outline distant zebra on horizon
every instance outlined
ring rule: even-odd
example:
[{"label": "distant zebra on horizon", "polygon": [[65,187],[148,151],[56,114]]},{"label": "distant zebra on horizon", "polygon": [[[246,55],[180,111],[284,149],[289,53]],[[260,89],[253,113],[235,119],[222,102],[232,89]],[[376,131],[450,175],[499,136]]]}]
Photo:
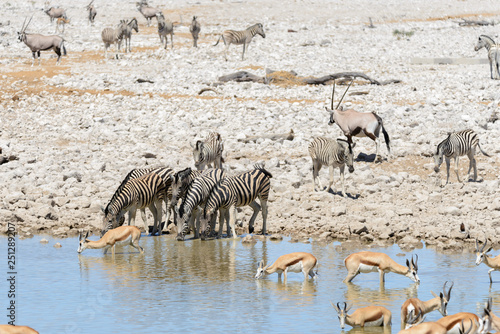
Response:
[{"label": "distant zebra on horizon", "polygon": [[197,21],[197,17],[195,16],[193,16],[192,22],[190,26],[190,31],[192,35],[193,39],[193,47],[197,47],[197,41],[201,30],[201,26],[199,22]]},{"label": "distant zebra on horizon", "polygon": [[244,60],[245,51],[251,41],[256,34],[260,34],[264,39],[266,36],[261,23],[258,23],[253,25],[242,31],[227,30],[222,33],[214,46],[218,45],[221,38],[226,46],[224,51],[225,57],[226,62],[227,60],[227,51],[230,45],[230,44],[234,44],[238,45],[243,44],[242,60]]},{"label": "distant zebra on horizon", "polygon": [[172,22],[170,21],[165,20],[165,18],[161,12],[156,14],[157,19],[158,23],[158,32],[160,39],[161,44],[164,44],[164,49],[167,49],[167,45],[168,39],[167,35],[170,35],[171,39],[171,48],[173,49],[174,46],[173,41],[173,36],[174,34],[173,29],[174,27]]},{"label": "distant zebra on horizon", "polygon": [[116,57],[118,60],[118,52],[120,51],[122,40],[124,36],[124,33],[126,29],[126,23],[122,19],[116,28],[112,28],[108,27],[104,29],[101,34],[101,37],[104,44],[105,50],[105,57],[107,60],[107,51],[109,47],[113,44],[115,45]]},{"label": "distant zebra on horizon", "polygon": [[450,159],[455,158],[455,174],[456,172],[458,182],[461,182],[458,173],[459,157],[466,155],[470,158],[469,167],[467,177],[469,180],[471,168],[474,168],[474,176],[473,181],[477,181],[477,172],[476,161],[474,157],[476,147],[478,147],[482,154],[488,157],[490,156],[482,150],[479,144],[479,140],[477,135],[473,130],[470,129],[457,132],[449,133],[447,138],[438,144],[436,152],[434,155],[434,159],[435,165],[434,169],[436,173],[439,172],[439,168],[443,161],[443,157],[445,158],[447,169],[447,177],[446,184],[448,184],[449,179]]},{"label": "distant zebra on horizon", "polygon": [[212,163],[214,168],[222,168],[222,164],[224,161],[222,155],[224,148],[223,142],[220,134],[215,132],[211,132],[205,139],[204,141],[198,140],[195,145],[191,145],[193,149],[193,155],[195,166],[198,170],[203,170],[207,165],[210,169]]},{"label": "distant zebra on horizon", "polygon": [[134,18],[128,22],[126,20],[122,20],[125,24],[125,28],[123,32],[123,38],[125,41],[125,52],[131,52],[131,41],[132,31],[135,30],[137,34],[139,32],[137,19],[135,18]]},{"label": "distant zebra on horizon", "polygon": [[488,57],[490,65],[490,75],[491,79],[500,80],[500,44],[498,44],[490,37],[486,35],[480,35],[477,43],[475,46],[475,51],[477,51],[484,47],[488,50]]}]

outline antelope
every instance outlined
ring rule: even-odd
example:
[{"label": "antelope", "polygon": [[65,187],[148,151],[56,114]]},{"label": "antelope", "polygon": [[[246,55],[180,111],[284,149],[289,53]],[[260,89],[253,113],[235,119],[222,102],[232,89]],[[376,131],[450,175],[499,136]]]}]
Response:
[{"label": "antelope", "polygon": [[341,329],[344,329],[346,324],[353,327],[371,327],[382,326],[386,327],[391,326],[391,321],[392,315],[390,311],[386,308],[381,306],[370,306],[362,308],[356,309],[350,316],[347,313],[353,305],[346,306],[348,305],[344,302],[343,309],[339,304],[335,305],[331,302],[330,302],[333,307],[337,311]]},{"label": "antelope", "polygon": [[121,244],[128,244],[135,248],[139,250],[141,254],[145,251],[139,244],[141,233],[140,229],[135,226],[121,226],[114,229],[109,230],[97,241],[92,241],[88,239],[89,234],[88,230],[84,238],[81,232],[79,235],[79,247],[77,251],[78,253],[82,253],[86,249],[99,249],[104,248],[104,254],[106,254],[108,249],[112,247],[112,254],[114,257],[115,251],[115,247],[116,243]]},{"label": "antelope", "polygon": [[421,311],[415,316],[413,308],[408,314],[406,319],[406,324],[405,328],[402,324],[402,329],[398,334],[409,334],[407,333],[414,334],[446,334],[447,332],[445,327],[435,322],[423,322],[426,317],[421,317]]},{"label": "antelope", "polygon": [[147,4],[147,2],[142,1],[139,3],[138,1],[136,4],[138,11],[146,18],[148,27],[149,27],[151,23],[151,18],[156,17],[157,13],[161,13],[161,10],[151,7]]},{"label": "antelope", "polygon": [[445,282],[443,286],[443,292],[438,295],[431,291],[431,294],[435,297],[427,301],[422,301],[417,298],[410,298],[404,302],[401,308],[401,317],[402,329],[405,326],[407,317],[409,316],[410,312],[417,315],[414,320],[417,321],[423,318],[424,315],[437,309],[443,316],[447,316],[447,305],[450,299],[450,296],[453,285],[453,281],[447,292],[446,287],[447,282]]},{"label": "antelope", "polygon": [[400,265],[395,262],[387,254],[367,251],[362,252],[354,253],[345,258],[344,263],[348,272],[348,274],[343,282],[348,283],[352,281],[359,273],[379,272],[381,285],[385,282],[385,273],[393,272],[407,277],[419,284],[420,280],[417,274],[418,270],[417,262],[418,258],[417,254],[414,262],[412,255],[411,263],[407,258],[406,262],[406,266]]},{"label": "antelope", "polygon": [[[484,325],[483,320],[476,315],[472,313],[465,312],[461,312],[453,315],[446,316],[436,321],[439,324],[446,328],[448,334],[452,334],[467,333],[474,334],[482,332]],[[469,324],[466,326],[464,326],[464,322]]]},{"label": "antelope", "polygon": [[484,309],[483,321],[484,325],[483,332],[481,333],[486,333],[493,329],[494,330],[498,332],[499,330],[500,332],[500,317],[496,316],[492,311],[491,309],[492,305],[492,299],[491,296],[488,300]]},{"label": "antelope", "polygon": [[86,7],[89,13],[88,18],[90,24],[93,24],[96,16],[97,12],[93,4],[94,0],[92,0]]},{"label": "antelope", "polygon": [[488,272],[489,277],[490,281],[490,285],[492,283],[492,279],[491,274],[494,271],[500,271],[500,255],[495,257],[491,257],[486,254],[492,250],[492,247],[489,247],[485,252],[484,250],[487,244],[487,238],[483,246],[479,250],[479,246],[477,238],[476,239],[476,265],[480,265],[482,261],[484,263],[491,268]]},{"label": "antelope", "polygon": [[64,33],[65,29],[65,24],[70,23],[70,20],[62,17],[61,17],[57,19],[56,24],[56,33],[59,32],[59,28],[62,27],[62,33]]},{"label": "antelope", "polygon": [[0,325],[0,333],[5,334],[39,334],[39,332],[27,326],[6,325]]},{"label": "antelope", "polygon": [[382,118],[374,112],[368,113],[364,113],[353,110],[354,109],[343,110],[339,108],[342,101],[353,81],[351,82],[334,110],[333,106],[335,87],[335,82],[334,80],[331,103],[331,109],[325,108],[330,114],[329,126],[336,123],[347,138],[349,143],[354,145],[352,139],[353,136],[358,137],[368,137],[376,142],[376,154],[375,161],[379,161],[380,157],[379,152],[380,141],[379,136],[381,129],[384,136],[389,156],[390,156],[390,139],[388,134],[383,125]]},{"label": "antelope", "polygon": [[20,32],[18,32],[18,38],[19,42],[23,42],[29,47],[32,52],[33,56],[33,60],[32,65],[33,66],[36,59],[38,56],[39,64],[41,64],[40,51],[44,51],[46,50],[53,49],[58,56],[56,64],[59,64],[61,56],[61,50],[63,50],[63,55],[66,55],[66,49],[64,45],[64,39],[59,36],[53,35],[48,36],[37,34],[28,34],[25,32],[30,23],[32,18],[31,18],[25,26],[26,18]]},{"label": "antelope", "polygon": [[264,260],[260,261],[255,279],[259,279],[263,277],[277,272],[280,281],[282,273],[284,274],[284,284],[287,280],[287,272],[303,272],[305,281],[309,276],[315,280],[318,276],[317,267],[318,263],[317,258],[310,253],[302,252],[296,252],[280,256],[272,265],[264,266]]},{"label": "antelope", "polygon": [[49,16],[51,24],[52,22],[53,24],[54,19],[61,18],[67,19],[66,13],[65,9],[61,8],[56,8],[52,7],[43,11]]}]

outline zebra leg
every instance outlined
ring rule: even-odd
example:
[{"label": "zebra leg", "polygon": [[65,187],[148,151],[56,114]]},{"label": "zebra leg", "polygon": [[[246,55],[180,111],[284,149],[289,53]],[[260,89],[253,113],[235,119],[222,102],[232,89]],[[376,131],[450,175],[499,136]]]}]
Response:
[{"label": "zebra leg", "polygon": [[493,64],[492,64],[493,62],[491,58],[490,59],[490,63],[489,61],[490,65],[490,78],[493,79],[494,79],[493,74]]},{"label": "zebra leg", "polygon": [[263,200],[261,197],[260,199],[262,210],[263,225],[262,232],[263,235],[266,235],[266,231],[267,217],[268,211],[267,200]]},{"label": "zebra leg", "polygon": [[476,161],[474,157],[475,151],[476,150],[472,149],[468,152],[469,162],[469,168],[467,176],[467,180],[471,179],[470,178],[470,172],[473,167],[474,172],[474,176],[473,181],[476,182],[477,180],[477,170]]},{"label": "zebra leg", "polygon": [[445,157],[446,166],[447,170],[447,176],[446,183],[447,185],[449,181],[449,177],[450,163],[450,159],[449,157]]},{"label": "zebra leg", "polygon": [[329,185],[326,190],[328,192],[331,188],[334,193],[334,189],[333,191],[332,186],[334,182],[334,167],[335,166],[331,165],[329,167]]},{"label": "zebra leg", "polygon": [[322,166],[318,161],[314,160],[313,161],[313,191],[316,191],[316,179],[317,179],[320,191],[323,189],[321,183],[319,176],[319,172]]},{"label": "zebra leg", "polygon": [[146,212],[145,208],[143,208],[139,211],[141,211],[141,215],[142,221],[144,222],[146,229],[146,233],[147,231],[147,225]]},{"label": "zebra leg", "polygon": [[[195,224],[195,226],[193,226],[194,234],[194,238],[196,239],[200,238],[199,234],[200,230],[200,223],[201,210],[196,213]],[[208,223],[211,224],[211,222]]]},{"label": "zebra leg", "polygon": [[242,62],[244,60],[244,56],[246,47],[246,43],[243,43],[243,49],[242,58]]},{"label": "zebra leg", "polygon": [[159,236],[161,236],[162,231],[161,227],[162,219],[163,199],[156,199],[154,202],[156,208],[157,214],[157,215],[154,226],[153,231],[154,234],[158,233]]},{"label": "zebra leg", "polygon": [[[235,205],[233,205],[228,209],[229,211],[229,216],[230,224],[231,234],[233,238],[237,238],[237,235],[235,229],[236,216],[236,212],[237,210]],[[228,235],[229,237],[229,233],[228,231]]]},{"label": "zebra leg", "polygon": [[171,44],[172,44],[171,48],[173,49],[174,45],[173,38],[173,32],[171,35]]},{"label": "zebra leg", "polygon": [[455,158],[455,170],[454,168],[457,178],[458,182],[462,182],[461,181],[459,177],[459,158],[457,155]]},{"label": "zebra leg", "polygon": [[254,211],[250,220],[249,225],[249,233],[253,233],[254,231],[254,225],[253,227],[256,218],[261,208],[261,206],[255,201],[254,201],[249,204],[249,205]]},{"label": "zebra leg", "polygon": [[[225,209],[219,208],[219,231],[217,236],[218,238],[222,237],[223,229],[224,224],[226,215],[225,214]],[[229,233],[229,226],[227,226],[227,233]]]},{"label": "zebra leg", "polygon": [[225,57],[226,62],[227,60],[227,52],[230,45],[228,42],[225,47],[224,53]]},{"label": "zebra leg", "polygon": [[346,197],[345,188],[344,172],[345,168],[345,164],[341,166],[340,167],[340,177],[342,188],[342,196],[345,197]]}]

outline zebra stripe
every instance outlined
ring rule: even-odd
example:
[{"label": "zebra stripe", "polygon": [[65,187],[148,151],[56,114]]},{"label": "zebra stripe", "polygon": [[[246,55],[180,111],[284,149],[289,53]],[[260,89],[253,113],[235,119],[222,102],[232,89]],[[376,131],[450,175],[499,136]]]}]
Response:
[{"label": "zebra stripe", "polygon": [[125,41],[125,52],[131,52],[131,46],[130,48],[132,32],[134,29],[137,33],[139,32],[137,19],[133,18],[130,22],[127,23],[126,20],[122,20],[124,21],[122,22],[126,24],[123,33],[123,38]]},{"label": "zebra stripe", "polygon": [[190,26],[190,31],[192,35],[193,39],[193,47],[197,47],[197,42],[199,34],[201,30],[201,26],[199,22],[197,21],[197,17],[195,16],[193,16],[193,18],[192,22]]},{"label": "zebra stripe", "polygon": [[174,36],[173,27],[173,23],[169,21],[166,21],[162,13],[157,13],[156,16],[157,16],[158,24],[158,32],[160,39],[160,41],[163,46],[164,43],[164,49],[167,49],[167,44],[168,40],[167,35],[170,35],[171,38],[172,50],[174,46],[173,41],[173,34]]},{"label": "zebra stripe", "polygon": [[489,155],[482,150],[479,144],[479,140],[477,135],[473,130],[469,129],[453,133],[449,133],[447,138],[438,144],[436,152],[434,156],[435,167],[434,169],[436,173],[439,172],[439,168],[443,161],[443,157],[445,158],[447,169],[447,179],[446,184],[448,183],[449,179],[450,158],[455,158],[455,174],[456,172],[458,182],[461,182],[459,178],[458,171],[459,157],[466,155],[469,157],[469,167],[467,177],[469,179],[471,169],[474,168],[474,176],[473,180],[477,181],[477,172],[476,161],[474,157],[476,147],[478,147],[482,154],[489,157]]},{"label": "zebra stripe", "polygon": [[490,75],[491,79],[500,79],[500,44],[495,43],[495,41],[490,37],[486,35],[480,35],[477,43],[475,47],[475,51],[477,51],[484,47],[488,50],[488,57],[490,65]]},{"label": "zebra stripe", "polygon": [[[220,169],[209,169],[204,172],[192,182],[188,189],[185,197],[177,211],[177,225],[178,229],[177,240],[183,240],[188,230],[188,219],[192,225],[196,215],[198,206],[203,205],[205,201],[214,187],[221,182],[225,175],[224,171]],[[195,238],[198,238],[199,226],[199,221],[195,230]]]},{"label": "zebra stripe", "polygon": [[[273,176],[261,166],[255,166],[254,170],[235,176],[226,178],[216,187],[212,191],[205,204],[201,221],[202,233],[203,237],[210,236],[213,226],[215,222],[214,215],[218,209],[220,210],[219,237],[221,236],[224,218],[228,222],[233,237],[236,237],[235,225],[236,217],[236,207],[251,206],[254,211],[249,223],[249,234],[254,232],[254,223],[258,213],[262,207],[263,228],[261,233],[266,234],[267,208],[267,204],[270,188],[270,180]],[[258,196],[261,206],[255,201]],[[227,230],[229,236],[229,227]]]},{"label": "zebra stripe", "polygon": [[326,189],[327,192],[333,186],[333,176],[334,168],[338,167],[340,170],[340,175],[342,187],[342,196],[346,196],[345,190],[344,173],[345,165],[347,165],[351,174],[354,170],[353,163],[353,153],[351,144],[347,140],[339,139],[335,140],[323,137],[315,137],[308,148],[313,164],[313,190],[316,190],[316,181],[317,179],[320,190],[323,188],[319,177],[319,171],[323,165],[330,166],[330,181],[329,185]]},{"label": "zebra stripe", "polygon": [[196,178],[202,174],[200,171],[194,170],[187,168],[174,174],[171,179],[171,192],[172,196],[171,203],[172,207],[176,207],[178,200],[184,198],[188,189],[191,184]]},{"label": "zebra stripe", "polygon": [[243,44],[242,61],[244,57],[245,50],[255,35],[258,34],[265,38],[266,36],[261,23],[258,23],[253,25],[242,31],[228,30],[224,31],[217,41],[217,42],[214,46],[218,45],[221,37],[226,47],[224,51],[226,62],[227,60],[227,51],[230,45],[230,44],[234,44],[238,45]]},{"label": "zebra stripe", "polygon": [[105,47],[105,55],[107,58],[107,51],[111,44],[117,44],[117,48],[118,52],[120,51],[122,39],[123,39],[123,35],[126,28],[126,25],[123,20],[119,23],[119,24],[116,29],[110,28],[109,27],[104,29],[101,34],[101,37]]},{"label": "zebra stripe", "polygon": [[224,162],[222,155],[224,147],[220,134],[215,132],[211,132],[204,141],[198,140],[193,148],[193,155],[195,166],[198,170],[203,170],[207,165],[210,169],[213,162],[214,168],[222,168],[222,162]]}]

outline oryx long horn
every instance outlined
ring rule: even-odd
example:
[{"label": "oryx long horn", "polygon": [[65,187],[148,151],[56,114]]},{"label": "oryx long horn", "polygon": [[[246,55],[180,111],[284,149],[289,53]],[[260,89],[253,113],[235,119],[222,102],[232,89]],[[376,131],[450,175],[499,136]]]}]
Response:
[{"label": "oryx long horn", "polygon": [[334,93],[335,89],[335,81],[334,79],[332,92],[331,103],[331,108],[333,112]]},{"label": "oryx long horn", "polygon": [[341,103],[347,92],[352,84],[354,80],[353,78],[347,88],[342,97],[337,105],[338,106],[334,109],[338,109]]},{"label": "oryx long horn", "polygon": [[[24,28],[27,18],[26,16],[22,26],[21,31],[22,33]],[[333,102],[331,103],[333,104]],[[333,105],[331,106],[333,107]]]},{"label": "oryx long horn", "polygon": [[34,16],[32,16],[24,28],[23,32],[25,32],[25,31],[29,25],[33,17]]}]

